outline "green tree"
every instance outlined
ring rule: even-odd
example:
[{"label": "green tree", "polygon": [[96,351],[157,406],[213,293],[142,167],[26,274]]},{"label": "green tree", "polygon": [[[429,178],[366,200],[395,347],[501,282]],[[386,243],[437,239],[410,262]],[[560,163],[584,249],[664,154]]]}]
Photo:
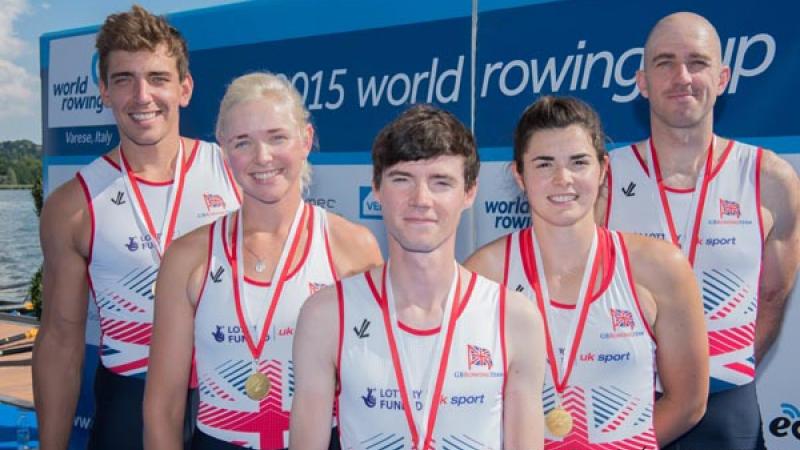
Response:
[{"label": "green tree", "polygon": [[15,185],[19,184],[18,181],[17,177],[16,172],[13,167],[9,167],[6,172],[6,179],[5,184],[11,185]]}]

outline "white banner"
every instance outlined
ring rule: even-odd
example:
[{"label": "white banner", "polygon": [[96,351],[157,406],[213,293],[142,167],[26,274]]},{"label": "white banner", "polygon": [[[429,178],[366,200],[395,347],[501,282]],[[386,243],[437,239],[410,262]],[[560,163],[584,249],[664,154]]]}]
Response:
[{"label": "white banner", "polygon": [[[95,48],[95,34],[87,34],[50,41],[49,56],[49,66],[47,92],[48,122],[50,128],[80,126],[115,125],[112,112],[103,106],[98,85],[98,60]],[[90,141],[67,142],[73,144],[94,144],[93,136],[76,133],[74,138],[82,141],[91,137]]]}]

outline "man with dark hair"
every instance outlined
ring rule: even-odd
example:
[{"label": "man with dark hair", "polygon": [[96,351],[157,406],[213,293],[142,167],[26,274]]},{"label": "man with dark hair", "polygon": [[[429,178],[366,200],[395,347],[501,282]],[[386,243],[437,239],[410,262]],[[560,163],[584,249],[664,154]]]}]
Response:
[{"label": "man with dark hair", "polygon": [[455,235],[461,213],[474,203],[479,164],[472,134],[451,114],[429,106],[415,106],[381,130],[373,146],[374,175],[373,190],[382,207],[390,255],[386,265],[346,279],[310,298],[302,308],[296,333],[294,351],[296,391],[291,420],[290,448],[298,450],[327,449],[332,405],[336,402],[342,448],[365,448],[380,442],[399,448],[427,449],[457,440],[478,448],[534,449],[542,446],[541,392],[544,364],[541,318],[530,301],[464,268],[455,262]]},{"label": "man with dark hair", "polygon": [[100,90],[104,104],[113,110],[120,137],[119,146],[80,170],[76,177],[54,191],[46,201],[41,217],[41,240],[44,257],[44,304],[42,322],[33,357],[34,392],[43,449],[66,449],[80,386],[89,293],[93,297],[99,310],[102,341],[101,360],[95,378],[96,417],[88,447],[100,449],[142,449],[142,401],[152,325],[155,282],[162,255],[172,240],[239,207],[239,199],[218,146],[179,136],[179,109],[188,105],[193,87],[185,41],[167,21],[135,5],[130,11],[109,16],[97,36],[101,75]]},{"label": "man with dark hair", "polygon": [[797,220],[800,209],[800,181],[791,166],[772,152],[715,135],[713,128],[713,108],[718,96],[725,92],[731,71],[722,64],[720,39],[712,23],[695,13],[679,12],[662,18],[651,31],[645,44],[643,69],[637,74],[637,85],[650,106],[651,138],[611,153],[606,199],[597,201],[596,217],[611,228],[658,237],[675,243],[688,258],[703,293],[710,357],[710,392],[705,418],[672,447],[678,449],[751,449],[764,447],[754,380],[757,363],[761,361],[778,335],[787,297],[793,285],[800,260],[800,227]]}]

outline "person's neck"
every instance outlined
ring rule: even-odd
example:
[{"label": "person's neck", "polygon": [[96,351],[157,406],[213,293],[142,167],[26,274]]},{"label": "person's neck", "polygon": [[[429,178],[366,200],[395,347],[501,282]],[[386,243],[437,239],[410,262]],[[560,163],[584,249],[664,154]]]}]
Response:
[{"label": "person's neck", "polygon": [[446,249],[440,248],[428,253],[415,253],[404,250],[395,242],[390,239],[389,246],[389,260],[388,273],[397,310],[399,320],[412,327],[425,328],[432,328],[441,324],[442,316],[453,279],[456,275],[455,255],[454,248]]},{"label": "person's neck", "polygon": [[[166,138],[153,145],[142,146],[122,137],[120,143],[120,148],[124,155],[130,170],[139,177],[152,181],[167,181],[173,178],[179,148],[182,138],[176,135],[175,137]],[[184,162],[188,157],[188,150],[184,147]]]},{"label": "person's neck", "polygon": [[244,227],[243,232],[248,235],[253,235],[257,234],[266,235],[287,235],[295,216],[298,208],[301,206],[302,200],[299,190],[295,191],[293,190],[275,203],[268,203],[262,202],[250,196],[245,193],[241,207]]},{"label": "person's neck", "polygon": [[[711,121],[706,121],[695,127],[683,129],[673,128],[654,121],[652,127],[652,142],[655,147],[663,179],[676,174],[696,178],[702,169],[706,161],[707,151],[713,140],[713,129]],[[650,154],[642,156],[649,158]]]},{"label": "person's neck", "polygon": [[549,280],[569,276],[581,277],[587,264],[593,263],[589,259],[589,254],[596,227],[593,217],[589,214],[571,226],[559,226],[548,223],[534,214],[532,220],[534,235],[540,250],[545,273]]}]

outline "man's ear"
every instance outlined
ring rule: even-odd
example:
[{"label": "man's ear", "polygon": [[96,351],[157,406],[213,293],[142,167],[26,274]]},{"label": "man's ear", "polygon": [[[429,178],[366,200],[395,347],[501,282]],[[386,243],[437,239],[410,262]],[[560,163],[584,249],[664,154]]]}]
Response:
[{"label": "man's ear", "polygon": [[645,70],[641,69],[636,72],[636,84],[643,98],[649,98],[649,94]]},{"label": "man's ear", "polygon": [[479,182],[476,177],[475,184],[466,191],[465,201],[465,205],[464,210],[468,209],[472,207],[475,201],[477,194],[479,186]]},{"label": "man's ear", "polygon": [[381,203],[380,194],[380,188],[376,185],[374,181],[373,180],[372,187],[372,191],[373,195],[378,202]]},{"label": "man's ear", "polygon": [[111,107],[110,96],[108,91],[108,87],[105,80],[101,79],[99,82],[98,86],[101,96],[102,101],[104,106],[109,108]]},{"label": "man's ear", "polygon": [[191,74],[187,72],[183,79],[180,82],[181,88],[180,99],[180,103],[179,103],[181,107],[186,107],[188,106],[192,96],[194,83]]},{"label": "man's ear", "polygon": [[722,95],[727,87],[730,80],[731,75],[731,71],[729,66],[722,66],[720,71],[717,89],[717,96]]}]

